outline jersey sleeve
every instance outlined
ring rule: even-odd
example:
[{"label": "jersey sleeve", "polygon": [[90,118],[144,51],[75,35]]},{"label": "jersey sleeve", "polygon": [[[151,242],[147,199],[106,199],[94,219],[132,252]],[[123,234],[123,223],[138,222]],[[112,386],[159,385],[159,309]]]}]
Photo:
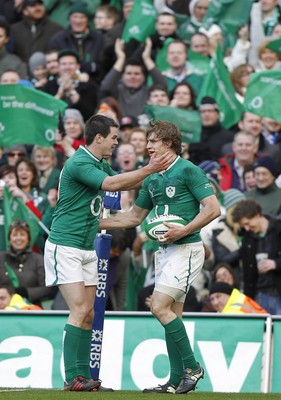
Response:
[{"label": "jersey sleeve", "polygon": [[90,163],[78,162],[72,167],[70,172],[73,178],[87,186],[92,188],[96,190],[99,190],[105,178],[110,175],[111,176],[116,174],[110,167],[105,165],[101,163],[100,168]]},{"label": "jersey sleeve", "polygon": [[215,194],[211,184],[207,177],[202,169],[196,166],[192,167],[194,168],[188,168],[186,174],[184,174],[186,184],[194,196],[199,202],[208,197]]}]

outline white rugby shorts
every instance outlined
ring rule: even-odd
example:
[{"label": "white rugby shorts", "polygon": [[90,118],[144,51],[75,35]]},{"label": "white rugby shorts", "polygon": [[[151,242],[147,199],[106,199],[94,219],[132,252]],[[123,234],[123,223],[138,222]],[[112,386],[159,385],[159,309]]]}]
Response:
[{"label": "white rugby shorts", "polygon": [[191,243],[193,244],[172,245],[164,246],[155,253],[155,290],[168,295],[178,302],[184,302],[187,293],[192,282],[196,279],[200,272],[204,263],[205,255],[204,247],[202,242]]},{"label": "white rugby shorts", "polygon": [[71,283],[82,282],[87,286],[97,285],[98,281],[98,277],[97,256],[95,251],[83,250],[71,247],[58,245],[54,244],[47,240],[45,244],[44,258],[45,274],[45,278],[46,286],[52,286]]}]

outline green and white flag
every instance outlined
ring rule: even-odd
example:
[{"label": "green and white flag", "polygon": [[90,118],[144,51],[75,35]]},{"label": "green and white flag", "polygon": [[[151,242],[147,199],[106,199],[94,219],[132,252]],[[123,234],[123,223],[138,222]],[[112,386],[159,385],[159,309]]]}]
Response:
[{"label": "green and white flag", "polygon": [[239,28],[243,25],[248,24],[250,16],[251,8],[254,0],[211,0],[211,2],[203,21],[203,28],[208,29],[214,24],[218,24],[223,31],[227,46],[225,47],[233,47],[237,39],[236,34]]},{"label": "green and white flag", "polygon": [[190,65],[193,72],[199,75],[204,75],[208,72],[210,64],[210,59],[207,57],[200,54],[189,49],[188,50],[187,52],[188,56],[188,64]]},{"label": "green and white flag", "polygon": [[6,250],[8,247],[8,233],[9,227],[12,221],[19,220],[23,220],[29,225],[30,229],[31,238],[30,243],[31,248],[35,242],[39,232],[39,220],[37,216],[27,207],[21,199],[17,197],[13,197],[9,192],[7,187],[5,187],[3,193],[3,198],[4,220],[4,228],[5,234]]},{"label": "green and white flag", "polygon": [[64,102],[50,95],[38,90],[20,85],[0,85],[0,146],[5,147],[15,144],[35,144],[45,146],[53,145],[55,141],[55,132],[57,128],[59,112],[64,110],[68,105]]},{"label": "green and white flag", "polygon": [[281,39],[277,39],[275,40],[269,41],[271,42],[267,44],[266,47],[267,48],[275,52],[280,55],[281,53]]},{"label": "green and white flag", "polygon": [[254,114],[258,115],[262,117],[266,117],[271,118],[281,123],[281,114],[280,110],[281,100],[281,70],[273,70],[271,71],[264,71],[252,74],[250,78],[247,90],[244,99],[244,104],[245,110]]},{"label": "green and white flag", "polygon": [[148,105],[144,107],[145,114],[146,113],[150,119],[165,121],[171,122],[177,125],[182,134],[182,141],[188,143],[200,142],[201,126],[201,122],[200,113],[197,111],[186,110],[173,107],[165,106],[160,106]]},{"label": "green and white flag", "polygon": [[155,25],[157,13],[153,5],[153,0],[139,0],[135,1],[132,9],[130,13],[130,17],[126,22],[122,36],[122,38],[126,43],[132,39],[134,39],[140,42],[145,42],[146,38],[155,32]]},{"label": "green and white flag", "polygon": [[197,99],[197,104],[200,104],[201,99],[206,96],[209,96],[215,99],[220,109],[220,120],[224,128],[228,128],[236,124],[239,121],[244,108],[236,98],[234,89],[230,80],[229,74],[223,60],[223,55],[220,46],[218,46],[215,54],[210,63],[209,71],[205,77]]}]

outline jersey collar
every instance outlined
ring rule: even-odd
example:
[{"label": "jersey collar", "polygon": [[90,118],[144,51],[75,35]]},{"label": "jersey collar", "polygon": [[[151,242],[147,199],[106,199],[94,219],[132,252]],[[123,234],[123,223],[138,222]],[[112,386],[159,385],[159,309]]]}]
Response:
[{"label": "jersey collar", "polygon": [[180,156],[178,155],[172,163],[168,166],[166,170],[161,171],[158,173],[162,175],[165,171],[166,172],[167,171],[174,166],[177,161],[179,160]]},{"label": "jersey collar", "polygon": [[89,155],[93,158],[98,162],[102,162],[102,160],[98,159],[96,156],[95,157],[93,153],[84,146],[82,145],[80,145],[79,148],[81,148],[83,150]]}]

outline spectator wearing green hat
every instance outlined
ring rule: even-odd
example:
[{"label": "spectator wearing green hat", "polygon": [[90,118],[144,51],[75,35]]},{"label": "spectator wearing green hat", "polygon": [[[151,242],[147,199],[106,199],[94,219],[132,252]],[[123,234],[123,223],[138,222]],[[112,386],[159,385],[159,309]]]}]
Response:
[{"label": "spectator wearing green hat", "polygon": [[69,9],[69,26],[60,32],[52,36],[49,42],[49,48],[54,48],[59,50],[68,49],[74,50],[78,53],[81,64],[81,71],[89,74],[94,81],[99,81],[101,72],[100,63],[103,50],[103,36],[100,32],[92,31],[89,26],[89,21],[92,16],[85,2],[78,1]]},{"label": "spectator wearing green hat", "polygon": [[[61,1],[55,0],[44,0],[45,7],[50,19],[51,20],[61,25],[66,28],[69,22],[68,17],[70,8],[77,3],[77,0],[65,0]],[[100,0],[83,0],[88,9],[92,17],[95,13],[97,8],[100,4]]]}]

